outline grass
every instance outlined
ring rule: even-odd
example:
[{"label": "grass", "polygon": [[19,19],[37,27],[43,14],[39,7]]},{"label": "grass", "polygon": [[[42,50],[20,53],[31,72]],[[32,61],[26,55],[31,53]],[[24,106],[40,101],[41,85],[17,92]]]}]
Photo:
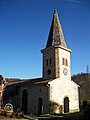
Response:
[{"label": "grass", "polygon": [[26,119],[33,120],[38,120],[38,118],[45,118],[48,119],[46,118],[52,119],[50,118],[61,119],[59,118],[63,119],[62,118],[66,120],[66,119],[69,120],[67,119],[74,120],[83,120],[83,112],[77,112],[77,113],[63,114],[46,114],[40,115],[37,119],[37,116],[31,115],[24,115],[25,120]]},{"label": "grass", "polygon": [[41,117],[51,117],[62,116],[61,114],[45,114],[41,115]]},{"label": "grass", "polygon": [[32,115],[23,115],[25,119],[34,120],[38,120],[36,116]]}]

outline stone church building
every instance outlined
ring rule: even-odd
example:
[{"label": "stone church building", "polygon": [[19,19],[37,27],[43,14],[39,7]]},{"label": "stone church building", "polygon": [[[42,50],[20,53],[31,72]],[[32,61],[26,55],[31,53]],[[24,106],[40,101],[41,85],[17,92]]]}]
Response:
[{"label": "stone church building", "polygon": [[43,69],[42,74],[43,72],[42,78],[28,79],[12,79],[6,78],[7,82],[3,97],[4,103],[4,104],[9,103],[10,103],[14,106],[14,110],[15,109],[19,108],[26,113],[40,114],[53,113],[68,113],[75,112],[79,111],[79,94],[78,90],[79,86],[72,80],[71,79],[71,75],[70,56],[71,50],[67,48],[63,33],[60,22],[58,16],[57,12],[55,9],[54,12],[51,26],[47,42],[46,47],[47,48],[42,49],[41,52],[43,56]]}]

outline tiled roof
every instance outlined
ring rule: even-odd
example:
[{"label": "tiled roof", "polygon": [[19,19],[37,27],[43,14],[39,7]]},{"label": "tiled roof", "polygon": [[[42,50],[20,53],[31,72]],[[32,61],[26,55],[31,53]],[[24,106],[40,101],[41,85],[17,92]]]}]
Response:
[{"label": "tiled roof", "polygon": [[6,86],[12,85],[24,82],[26,81],[21,79],[15,78],[5,78],[7,83],[6,82]]},{"label": "tiled roof", "polygon": [[60,23],[56,9],[55,8],[54,13],[51,26],[49,34],[47,43],[46,48],[53,46],[61,46],[67,48],[66,45],[64,37]]},{"label": "tiled roof", "polygon": [[19,87],[26,85],[26,86],[29,85],[29,87],[36,85],[44,85],[48,84],[48,82],[52,81],[50,80],[45,80],[42,78],[26,79],[22,79],[10,78],[11,79],[7,78],[6,79],[7,83],[4,91],[4,96],[6,96],[10,94],[11,95],[16,95],[18,92]]},{"label": "tiled roof", "polygon": [[11,79],[7,78],[6,79],[7,82],[6,87],[11,87],[17,85],[21,85],[19,86],[27,84],[31,85],[44,84],[45,84],[51,81],[52,80],[46,80],[42,78],[38,78],[30,79],[22,79],[10,78]]}]

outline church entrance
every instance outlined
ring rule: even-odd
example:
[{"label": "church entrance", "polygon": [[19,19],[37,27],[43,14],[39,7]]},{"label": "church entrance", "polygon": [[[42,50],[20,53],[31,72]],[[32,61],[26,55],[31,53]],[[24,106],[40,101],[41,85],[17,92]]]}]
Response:
[{"label": "church entrance", "polygon": [[27,113],[27,107],[28,99],[28,95],[27,90],[24,89],[22,93],[22,111],[24,111],[24,113]]},{"label": "church entrance", "polygon": [[38,101],[38,115],[44,114],[43,113],[43,102],[42,98],[39,98]]},{"label": "church entrance", "polygon": [[70,98],[66,97],[64,99],[64,113],[69,113],[69,99]]}]

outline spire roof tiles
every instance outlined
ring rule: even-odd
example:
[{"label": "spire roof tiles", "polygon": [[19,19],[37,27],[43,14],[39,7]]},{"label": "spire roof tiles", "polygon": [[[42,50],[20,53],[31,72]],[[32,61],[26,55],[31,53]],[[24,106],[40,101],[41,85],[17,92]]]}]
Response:
[{"label": "spire roof tiles", "polygon": [[63,33],[60,23],[56,9],[55,8],[54,12],[51,26],[49,34],[47,43],[46,48],[53,46],[60,46],[61,45],[63,47],[67,48],[66,45]]}]

